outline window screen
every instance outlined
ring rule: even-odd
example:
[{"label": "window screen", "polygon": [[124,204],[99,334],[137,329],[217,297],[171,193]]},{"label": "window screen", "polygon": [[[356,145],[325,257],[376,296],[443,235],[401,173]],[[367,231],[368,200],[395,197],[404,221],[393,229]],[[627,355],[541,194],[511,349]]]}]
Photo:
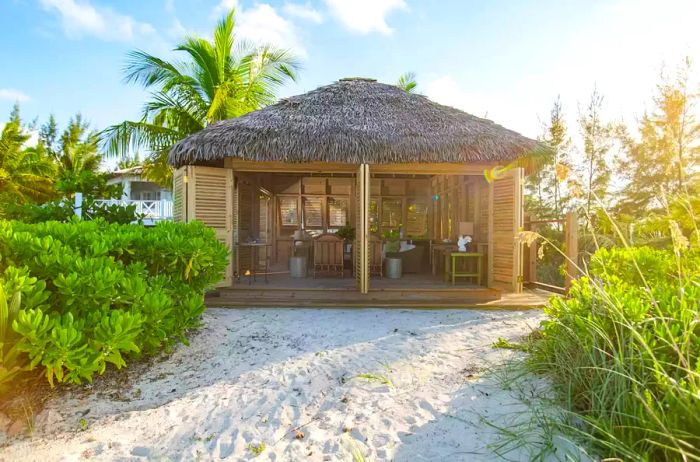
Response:
[{"label": "window screen", "polygon": [[406,235],[410,237],[423,237],[427,235],[428,229],[428,206],[425,202],[412,200],[409,200],[407,207],[406,228]]},{"label": "window screen", "polygon": [[402,214],[402,199],[383,199],[381,214],[382,218],[381,222],[383,230],[392,229],[397,229],[401,226]]},{"label": "window screen", "polygon": [[329,228],[336,228],[344,226],[347,224],[348,216],[348,199],[339,198],[330,198],[328,202],[328,208]]},{"label": "window screen", "polygon": [[379,204],[377,199],[370,199],[369,204],[369,209],[368,213],[369,217],[369,224],[370,232],[374,233],[378,232],[379,228]]},{"label": "window screen", "polygon": [[304,223],[305,228],[323,228],[322,209],[322,198],[306,197],[302,199],[303,203]]},{"label": "window screen", "polygon": [[298,216],[297,203],[297,199],[292,197],[280,197],[279,202],[281,222],[282,226],[297,226],[299,223]]}]

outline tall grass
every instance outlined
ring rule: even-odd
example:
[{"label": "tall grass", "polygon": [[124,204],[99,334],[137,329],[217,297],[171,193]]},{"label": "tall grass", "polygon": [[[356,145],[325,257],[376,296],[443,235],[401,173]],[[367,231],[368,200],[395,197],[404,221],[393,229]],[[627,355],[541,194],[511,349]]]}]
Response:
[{"label": "tall grass", "polygon": [[527,348],[531,354],[528,361],[528,369],[547,376],[568,412],[564,430],[585,441],[603,458],[649,461],[664,460],[700,460],[700,249],[694,239],[688,240],[674,222],[670,222],[671,247],[664,250],[624,245],[618,248],[598,250],[591,258],[584,276],[575,281],[568,298],[551,300],[546,310],[550,320],[545,321],[541,335],[534,336]]}]

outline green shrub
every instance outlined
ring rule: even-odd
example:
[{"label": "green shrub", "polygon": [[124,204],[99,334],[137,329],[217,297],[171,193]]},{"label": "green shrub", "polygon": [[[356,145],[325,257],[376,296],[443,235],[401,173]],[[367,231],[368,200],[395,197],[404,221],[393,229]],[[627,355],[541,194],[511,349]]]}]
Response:
[{"label": "green shrub", "polygon": [[[74,219],[68,223],[46,222],[33,224],[0,221],[0,350],[0,386],[15,377],[19,369],[42,368],[49,382],[82,382],[104,372],[108,363],[117,368],[125,367],[128,356],[153,353],[170,346],[177,340],[186,341],[185,332],[196,326],[204,309],[203,290],[220,280],[228,260],[226,248],[217,241],[213,231],[197,222],[187,224],[161,223],[151,229],[136,225],[109,224],[103,220],[83,221]],[[13,329],[3,329],[10,322]],[[3,297],[12,302],[3,304]]]},{"label": "green shrub", "polygon": [[[27,223],[38,223],[50,221],[68,222],[75,216],[74,205],[71,201],[62,199],[49,202],[40,205],[31,203],[19,204],[10,203],[4,204],[1,211],[4,218],[21,221]],[[128,205],[107,204],[97,203],[93,198],[85,198],[82,205],[83,211],[83,220],[91,220],[102,219],[110,223],[125,224],[142,222],[143,216],[136,213],[136,206],[132,204]]]},{"label": "green shrub", "polygon": [[602,457],[617,457],[627,460],[700,460],[700,250],[688,248],[687,242],[673,249],[659,250],[647,247],[601,249],[592,256],[588,275],[575,281],[568,299],[553,298],[546,311],[551,320],[544,322],[543,335],[532,342],[530,366],[536,371],[547,374],[575,417],[570,429],[591,441]]}]

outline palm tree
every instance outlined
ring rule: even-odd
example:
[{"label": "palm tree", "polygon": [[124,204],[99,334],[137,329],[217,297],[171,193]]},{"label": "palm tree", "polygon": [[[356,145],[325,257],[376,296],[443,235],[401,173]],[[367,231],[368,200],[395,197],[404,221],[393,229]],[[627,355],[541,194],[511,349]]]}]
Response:
[{"label": "palm tree", "polygon": [[408,93],[412,93],[416,89],[417,85],[416,76],[414,72],[408,72],[401,75],[398,80],[396,86],[402,89]]},{"label": "palm tree", "polygon": [[95,172],[99,169],[102,159],[98,148],[99,140],[98,133],[94,131],[89,131],[89,124],[83,120],[81,115],[78,114],[70,120],[68,125],[60,139],[58,150],[54,152],[54,158],[57,163],[60,174],[74,175],[76,176],[86,171]]},{"label": "palm tree", "polygon": [[102,134],[104,147],[107,155],[127,157],[130,151],[144,150],[150,153],[145,162],[145,176],[168,185],[171,177],[166,158],[170,148],[178,141],[216,121],[239,116],[272,103],[276,100],[276,91],[289,80],[296,80],[296,73],[299,67],[297,60],[290,52],[269,46],[255,46],[235,40],[235,22],[234,9],[216,25],[213,41],[194,36],[187,38],[174,49],[186,54],[187,60],[180,62],[169,62],[138,50],[130,52],[126,70],[126,81],[154,90],[149,101],[144,106],[141,120],[124,122],[107,128]]},{"label": "palm tree", "polygon": [[71,196],[77,191],[87,194],[103,194],[107,176],[99,170],[103,158],[99,150],[99,137],[96,131],[90,130],[89,125],[79,113],[69,120],[66,128],[59,136],[58,127],[53,116],[50,116],[48,122],[41,127],[39,134],[39,144],[56,165],[56,190],[61,195]]},{"label": "palm tree", "polygon": [[25,143],[29,140],[30,136],[23,129],[19,115],[19,109],[15,105],[9,122],[4,126],[0,140],[0,203],[23,203],[33,201],[42,201],[50,199],[54,195],[53,183],[52,179],[55,173],[54,165],[41,146],[33,147],[25,147]]}]

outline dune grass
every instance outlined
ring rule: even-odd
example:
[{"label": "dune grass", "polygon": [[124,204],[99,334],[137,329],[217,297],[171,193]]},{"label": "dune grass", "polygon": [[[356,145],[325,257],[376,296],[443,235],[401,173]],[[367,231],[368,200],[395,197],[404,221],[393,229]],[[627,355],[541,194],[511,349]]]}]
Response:
[{"label": "dune grass", "polygon": [[557,431],[570,435],[603,459],[652,461],[671,460],[687,461],[700,460],[700,250],[697,239],[700,234],[695,230],[689,240],[671,220],[670,231],[672,246],[666,249],[629,246],[625,242],[619,247],[598,250],[589,261],[582,277],[575,281],[568,298],[552,298],[545,311],[548,315],[541,332],[526,341],[523,348],[530,353],[526,363],[528,370],[547,377],[564,408],[556,424]]}]

